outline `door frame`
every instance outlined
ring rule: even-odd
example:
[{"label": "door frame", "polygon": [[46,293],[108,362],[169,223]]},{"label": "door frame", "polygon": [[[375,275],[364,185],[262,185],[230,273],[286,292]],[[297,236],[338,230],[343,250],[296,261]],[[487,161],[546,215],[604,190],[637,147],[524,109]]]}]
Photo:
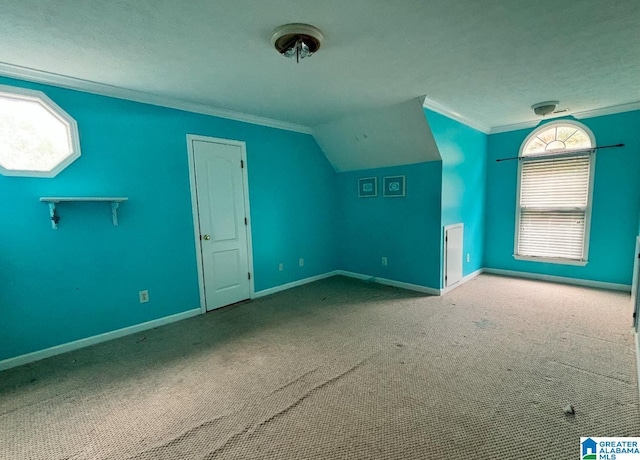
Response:
[{"label": "door frame", "polygon": [[[443,255],[443,269],[441,282],[442,290],[447,290],[451,289],[455,287],[461,282],[464,277],[464,223],[458,223],[454,224],[451,224],[443,227],[442,239],[443,247],[442,253]],[[448,243],[446,237],[447,239],[447,233],[448,231],[458,227],[462,228],[463,235],[462,244],[462,274],[461,279],[449,286],[446,285],[445,278],[447,274],[447,247]]]},{"label": "door frame", "polygon": [[191,134],[186,134],[189,171],[190,189],[192,209],[194,235],[196,254],[198,280],[200,299],[200,309],[203,314],[207,312],[206,305],[202,251],[199,228],[199,218],[197,196],[197,186],[195,172],[195,163],[193,141],[200,141],[237,146],[241,148],[241,156],[244,166],[242,170],[245,213],[247,218],[246,233],[247,231],[247,251],[249,271],[251,273],[250,286],[250,299],[254,298],[255,291],[254,278],[253,255],[250,206],[248,180],[248,164],[246,156],[246,143],[242,141],[211,137]]}]

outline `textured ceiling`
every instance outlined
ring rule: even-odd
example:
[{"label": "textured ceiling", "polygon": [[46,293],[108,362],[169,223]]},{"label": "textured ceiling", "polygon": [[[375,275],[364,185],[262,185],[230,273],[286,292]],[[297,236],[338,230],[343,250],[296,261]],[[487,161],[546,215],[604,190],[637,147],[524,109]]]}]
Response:
[{"label": "textured ceiling", "polygon": [[[40,0],[0,0],[0,62],[264,117],[309,126],[325,123],[359,111],[396,104],[422,95],[486,129],[534,120],[530,105],[547,99],[560,99],[560,107],[578,112],[640,101],[640,0],[514,0],[492,1],[462,0],[339,0],[189,0],[73,0],[44,2]],[[320,52],[299,64],[278,55],[269,44],[274,27],[290,22],[308,22],[322,29],[326,39]]]}]

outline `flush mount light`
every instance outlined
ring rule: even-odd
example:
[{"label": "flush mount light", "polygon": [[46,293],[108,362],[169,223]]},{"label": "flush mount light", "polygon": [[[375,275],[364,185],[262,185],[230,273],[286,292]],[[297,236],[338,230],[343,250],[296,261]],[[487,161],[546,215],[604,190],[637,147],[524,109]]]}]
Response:
[{"label": "flush mount light", "polygon": [[531,106],[535,114],[543,117],[553,112],[559,103],[559,101],[547,101],[538,103]]},{"label": "flush mount light", "polygon": [[275,29],[272,35],[271,41],[276,50],[282,55],[289,58],[295,57],[297,62],[314,54],[320,47],[324,37],[321,31],[317,28],[307,24],[293,23],[280,26]]}]

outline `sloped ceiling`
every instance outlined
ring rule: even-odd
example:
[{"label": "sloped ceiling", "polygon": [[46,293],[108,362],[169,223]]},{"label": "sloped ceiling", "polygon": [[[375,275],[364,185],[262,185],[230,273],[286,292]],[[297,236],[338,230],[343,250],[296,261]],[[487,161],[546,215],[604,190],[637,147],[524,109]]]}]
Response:
[{"label": "sloped ceiling", "polygon": [[368,110],[314,127],[314,137],[337,172],[401,165],[440,160],[440,155],[423,110],[424,98],[416,98],[402,103]]}]

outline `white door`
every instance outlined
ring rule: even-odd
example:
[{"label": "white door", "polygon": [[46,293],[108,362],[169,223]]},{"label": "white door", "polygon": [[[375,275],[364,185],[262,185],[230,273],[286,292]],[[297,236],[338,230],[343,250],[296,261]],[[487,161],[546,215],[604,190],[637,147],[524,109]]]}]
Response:
[{"label": "white door", "polygon": [[463,271],[463,224],[456,224],[445,227],[444,231],[445,235],[445,266],[444,287],[448,287],[457,283],[462,279]]},{"label": "white door", "polygon": [[199,243],[203,295],[207,311],[250,298],[251,292],[247,220],[246,179],[244,145],[238,142],[204,138],[190,137],[193,160],[193,181],[195,188],[197,220],[196,232]]}]

